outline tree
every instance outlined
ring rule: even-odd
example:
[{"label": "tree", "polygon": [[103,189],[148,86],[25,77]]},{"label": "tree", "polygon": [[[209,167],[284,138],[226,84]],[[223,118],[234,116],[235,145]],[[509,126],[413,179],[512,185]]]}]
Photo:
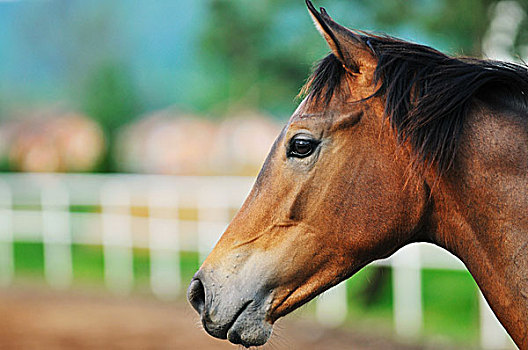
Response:
[{"label": "tree", "polygon": [[[326,48],[313,28],[302,2],[290,0],[273,0],[258,2],[251,2],[243,0],[211,0],[203,28],[201,44],[203,63],[208,71],[210,80],[204,95],[208,100],[204,105],[225,112],[231,104],[261,108],[283,115],[289,114],[295,106],[294,97],[308,74],[311,62],[323,57]],[[384,32],[410,40],[424,42],[452,54],[482,56],[482,43],[490,24],[492,10],[500,0],[440,0],[434,1],[400,0],[361,1],[357,0],[314,1],[319,6],[326,6],[330,14],[346,26]],[[513,54],[520,54],[528,40],[528,31],[525,18],[514,43]],[[526,1],[518,2],[526,9]]]}]

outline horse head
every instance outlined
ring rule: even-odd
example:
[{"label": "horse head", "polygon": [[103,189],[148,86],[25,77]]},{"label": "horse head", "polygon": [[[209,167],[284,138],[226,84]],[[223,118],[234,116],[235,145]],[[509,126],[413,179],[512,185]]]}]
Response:
[{"label": "horse head", "polygon": [[317,27],[333,52],[320,62],[305,88],[306,95],[276,140],[246,201],[195,276],[189,288],[188,297],[194,308],[200,313],[205,330],[213,336],[247,346],[264,344],[268,339],[275,321],[351,275],[372,261],[389,255],[402,246],[416,239],[426,207],[428,190],[422,178],[411,173],[409,166],[411,158],[408,149],[400,145],[394,136],[388,119],[384,117],[384,100],[376,95],[377,85],[375,77],[377,58],[365,37],[336,24],[323,9],[319,12],[308,2],[310,12]]}]

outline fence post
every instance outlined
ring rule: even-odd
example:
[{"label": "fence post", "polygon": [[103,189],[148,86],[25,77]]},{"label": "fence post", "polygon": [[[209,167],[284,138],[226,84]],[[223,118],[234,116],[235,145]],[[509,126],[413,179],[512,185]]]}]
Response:
[{"label": "fence post", "polygon": [[13,216],[12,199],[12,193],[8,185],[1,181],[0,184],[0,286],[7,286],[11,283],[14,276],[14,240],[12,216]]},{"label": "fence post", "polygon": [[327,327],[337,327],[344,323],[346,319],[348,311],[347,291],[346,286],[346,281],[344,281],[328,290],[316,300],[316,317],[319,323]]},{"label": "fence post", "polygon": [[104,260],[105,282],[108,288],[113,292],[117,294],[125,295],[129,293],[133,286],[134,277],[133,270],[133,258],[131,226],[130,201],[130,195],[128,189],[124,184],[117,180],[113,180],[104,185],[101,189],[102,225],[102,237]]},{"label": "fence post", "polygon": [[179,246],[178,197],[176,192],[161,188],[154,188],[150,190],[148,199],[149,207],[149,230],[150,234],[149,238],[150,262],[150,277],[151,289],[156,296],[162,299],[172,299],[179,294],[181,286],[180,245]]},{"label": "fence post", "polygon": [[480,331],[480,340],[482,348],[488,350],[507,349],[512,348],[512,344],[507,333],[491,309],[480,290],[478,291],[479,297]]},{"label": "fence post", "polygon": [[209,190],[205,188],[199,191],[197,200],[198,208],[198,246],[200,265],[204,261],[215,245],[226,228],[230,219],[229,210],[229,201],[225,194],[217,188],[216,190]]},{"label": "fence post", "polygon": [[419,245],[414,244],[407,247],[396,253],[391,259],[392,271],[394,320],[396,333],[402,337],[410,338],[418,336],[422,330],[423,318],[422,312],[421,279],[421,270]]},{"label": "fence post", "polygon": [[73,276],[71,245],[70,215],[69,208],[69,195],[66,189],[59,184],[44,185],[41,192],[42,220],[42,229],[44,252],[44,263],[45,277],[47,281],[53,288],[64,289],[70,286],[72,282]]}]

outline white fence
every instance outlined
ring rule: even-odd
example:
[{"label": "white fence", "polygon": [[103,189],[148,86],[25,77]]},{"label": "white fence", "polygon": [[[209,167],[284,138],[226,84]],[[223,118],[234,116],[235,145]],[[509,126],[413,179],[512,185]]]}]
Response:
[{"label": "white fence", "polygon": [[[134,286],[133,248],[147,248],[150,255],[150,283],[153,294],[164,299],[176,297],[185,287],[188,281],[181,281],[179,251],[197,251],[203,261],[221,234],[235,211],[242,203],[255,179],[244,177],[176,177],[141,175],[27,174],[0,174],[0,285],[8,286],[14,278],[13,242],[42,242],[44,246],[44,270],[46,279],[52,288],[68,288],[73,280],[71,244],[103,246],[105,282],[108,288],[115,293],[128,294]],[[410,338],[418,336],[422,332],[421,272],[422,268],[465,270],[464,265],[452,255],[432,245],[414,244],[401,250],[390,258],[375,263],[393,268],[393,308],[395,330],[399,336]],[[347,317],[347,298],[344,283],[326,292],[326,297],[317,300],[316,313],[320,322],[329,326],[339,325]],[[513,344],[496,319],[484,299],[480,296],[481,345],[485,349],[501,349],[514,348]],[[178,213],[180,208],[196,208],[197,220],[183,220]],[[86,206],[98,209],[89,212],[71,212],[70,206]],[[132,215],[133,208],[143,208],[146,215]]]}]

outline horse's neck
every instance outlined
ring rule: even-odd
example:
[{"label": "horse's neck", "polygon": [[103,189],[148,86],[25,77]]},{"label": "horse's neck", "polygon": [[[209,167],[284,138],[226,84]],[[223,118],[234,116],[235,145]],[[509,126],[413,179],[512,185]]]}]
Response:
[{"label": "horse's neck", "polygon": [[433,189],[433,202],[435,207],[432,222],[433,240],[459,257],[466,265],[477,282],[492,308],[521,349],[528,349],[528,121],[512,116],[493,115],[487,110],[486,113],[472,114],[464,131],[459,151],[452,172],[440,181],[440,185]]}]

